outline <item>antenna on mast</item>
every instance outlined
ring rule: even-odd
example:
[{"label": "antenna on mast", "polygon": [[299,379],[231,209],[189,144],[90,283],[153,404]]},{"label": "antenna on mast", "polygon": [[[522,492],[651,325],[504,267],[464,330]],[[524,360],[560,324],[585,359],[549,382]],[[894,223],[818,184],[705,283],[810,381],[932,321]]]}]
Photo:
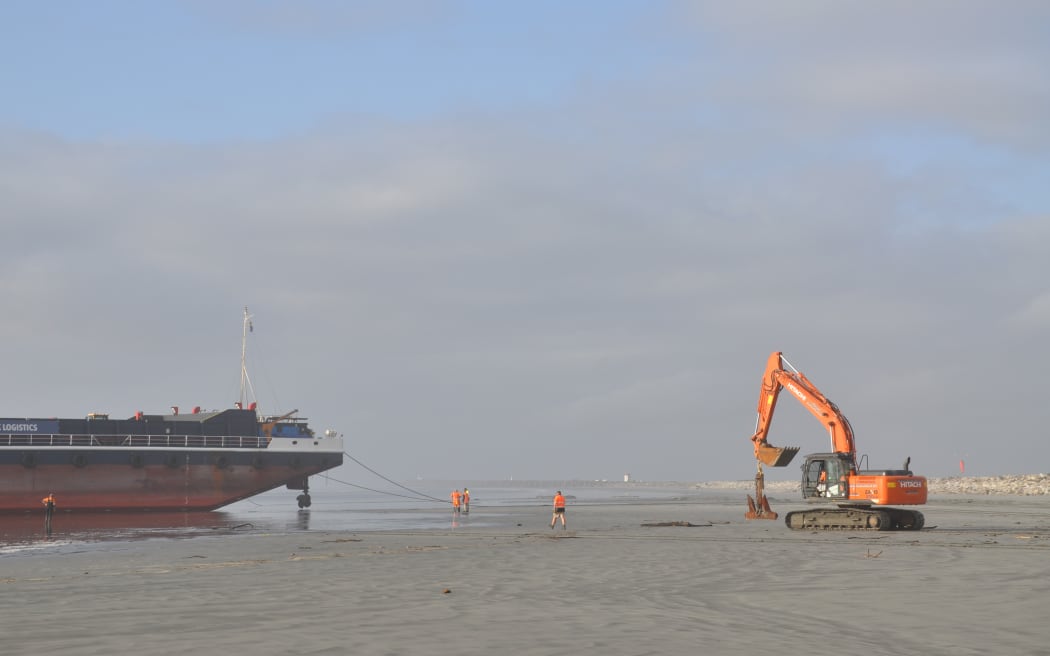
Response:
[{"label": "antenna on mast", "polygon": [[253,399],[255,398],[255,392],[248,375],[246,363],[246,352],[247,336],[249,332],[253,332],[252,315],[248,313],[248,308],[246,305],[244,309],[242,333],[241,374],[239,400],[238,407],[244,408],[246,401],[246,390],[250,392]]}]

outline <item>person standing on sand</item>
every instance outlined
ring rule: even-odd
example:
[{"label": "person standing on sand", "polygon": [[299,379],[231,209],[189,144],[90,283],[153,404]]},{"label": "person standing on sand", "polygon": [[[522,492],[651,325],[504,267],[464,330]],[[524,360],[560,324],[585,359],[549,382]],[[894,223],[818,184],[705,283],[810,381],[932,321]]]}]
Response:
[{"label": "person standing on sand", "polygon": [[45,528],[49,535],[50,534],[52,518],[56,505],[53,493],[49,493],[47,497],[43,498],[42,502],[45,508]]},{"label": "person standing on sand", "polygon": [[454,514],[460,514],[460,507],[461,495],[459,489],[454,489],[451,494],[451,500]]},{"label": "person standing on sand", "polygon": [[469,514],[470,502],[470,494],[468,488],[464,487],[462,496],[462,500],[463,510],[464,514]]},{"label": "person standing on sand", "polygon": [[553,513],[550,527],[553,529],[559,516],[564,530],[566,529],[565,508],[565,498],[559,489],[553,499]]}]

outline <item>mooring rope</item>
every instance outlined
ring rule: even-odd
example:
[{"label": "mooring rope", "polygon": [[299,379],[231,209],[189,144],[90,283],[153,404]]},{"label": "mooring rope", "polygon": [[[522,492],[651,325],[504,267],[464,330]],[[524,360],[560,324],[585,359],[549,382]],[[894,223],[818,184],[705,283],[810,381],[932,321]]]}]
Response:
[{"label": "mooring rope", "polygon": [[394,485],[417,496],[415,497],[410,497],[401,494],[373,489],[343,481],[329,477],[331,480],[354,487],[378,493],[405,498],[415,498],[419,500],[425,500],[442,503],[450,503],[450,501],[434,497],[407,487],[381,474],[368,466],[345,451],[342,453],[348,458],[363,468],[380,478]]}]

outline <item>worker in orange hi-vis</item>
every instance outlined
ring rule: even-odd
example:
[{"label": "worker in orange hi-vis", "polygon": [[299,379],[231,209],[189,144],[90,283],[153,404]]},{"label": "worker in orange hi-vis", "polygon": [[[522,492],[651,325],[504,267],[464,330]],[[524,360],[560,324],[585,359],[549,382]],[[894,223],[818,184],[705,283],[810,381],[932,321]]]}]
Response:
[{"label": "worker in orange hi-vis", "polygon": [[565,498],[559,489],[553,499],[553,513],[550,527],[553,529],[559,516],[564,530],[566,529],[565,508]]},{"label": "worker in orange hi-vis", "polygon": [[55,499],[52,493],[50,493],[42,500],[45,510],[45,528],[50,536],[50,531],[52,518],[56,504]]},{"label": "worker in orange hi-vis", "polygon": [[464,514],[469,514],[470,502],[470,493],[468,488],[464,487],[462,495],[462,502],[463,510]]},{"label": "worker in orange hi-vis", "polygon": [[451,500],[453,512],[455,515],[460,513],[461,494],[458,489],[454,489],[451,494]]}]

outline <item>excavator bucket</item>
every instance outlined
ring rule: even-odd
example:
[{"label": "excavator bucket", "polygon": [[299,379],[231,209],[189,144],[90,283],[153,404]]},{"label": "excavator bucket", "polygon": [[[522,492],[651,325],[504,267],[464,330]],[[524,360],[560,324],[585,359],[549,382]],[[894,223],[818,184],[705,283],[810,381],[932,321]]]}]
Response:
[{"label": "excavator bucket", "polygon": [[777,447],[767,444],[761,444],[756,447],[755,452],[756,458],[766,465],[774,467],[780,467],[788,465],[799,451],[801,447]]}]

